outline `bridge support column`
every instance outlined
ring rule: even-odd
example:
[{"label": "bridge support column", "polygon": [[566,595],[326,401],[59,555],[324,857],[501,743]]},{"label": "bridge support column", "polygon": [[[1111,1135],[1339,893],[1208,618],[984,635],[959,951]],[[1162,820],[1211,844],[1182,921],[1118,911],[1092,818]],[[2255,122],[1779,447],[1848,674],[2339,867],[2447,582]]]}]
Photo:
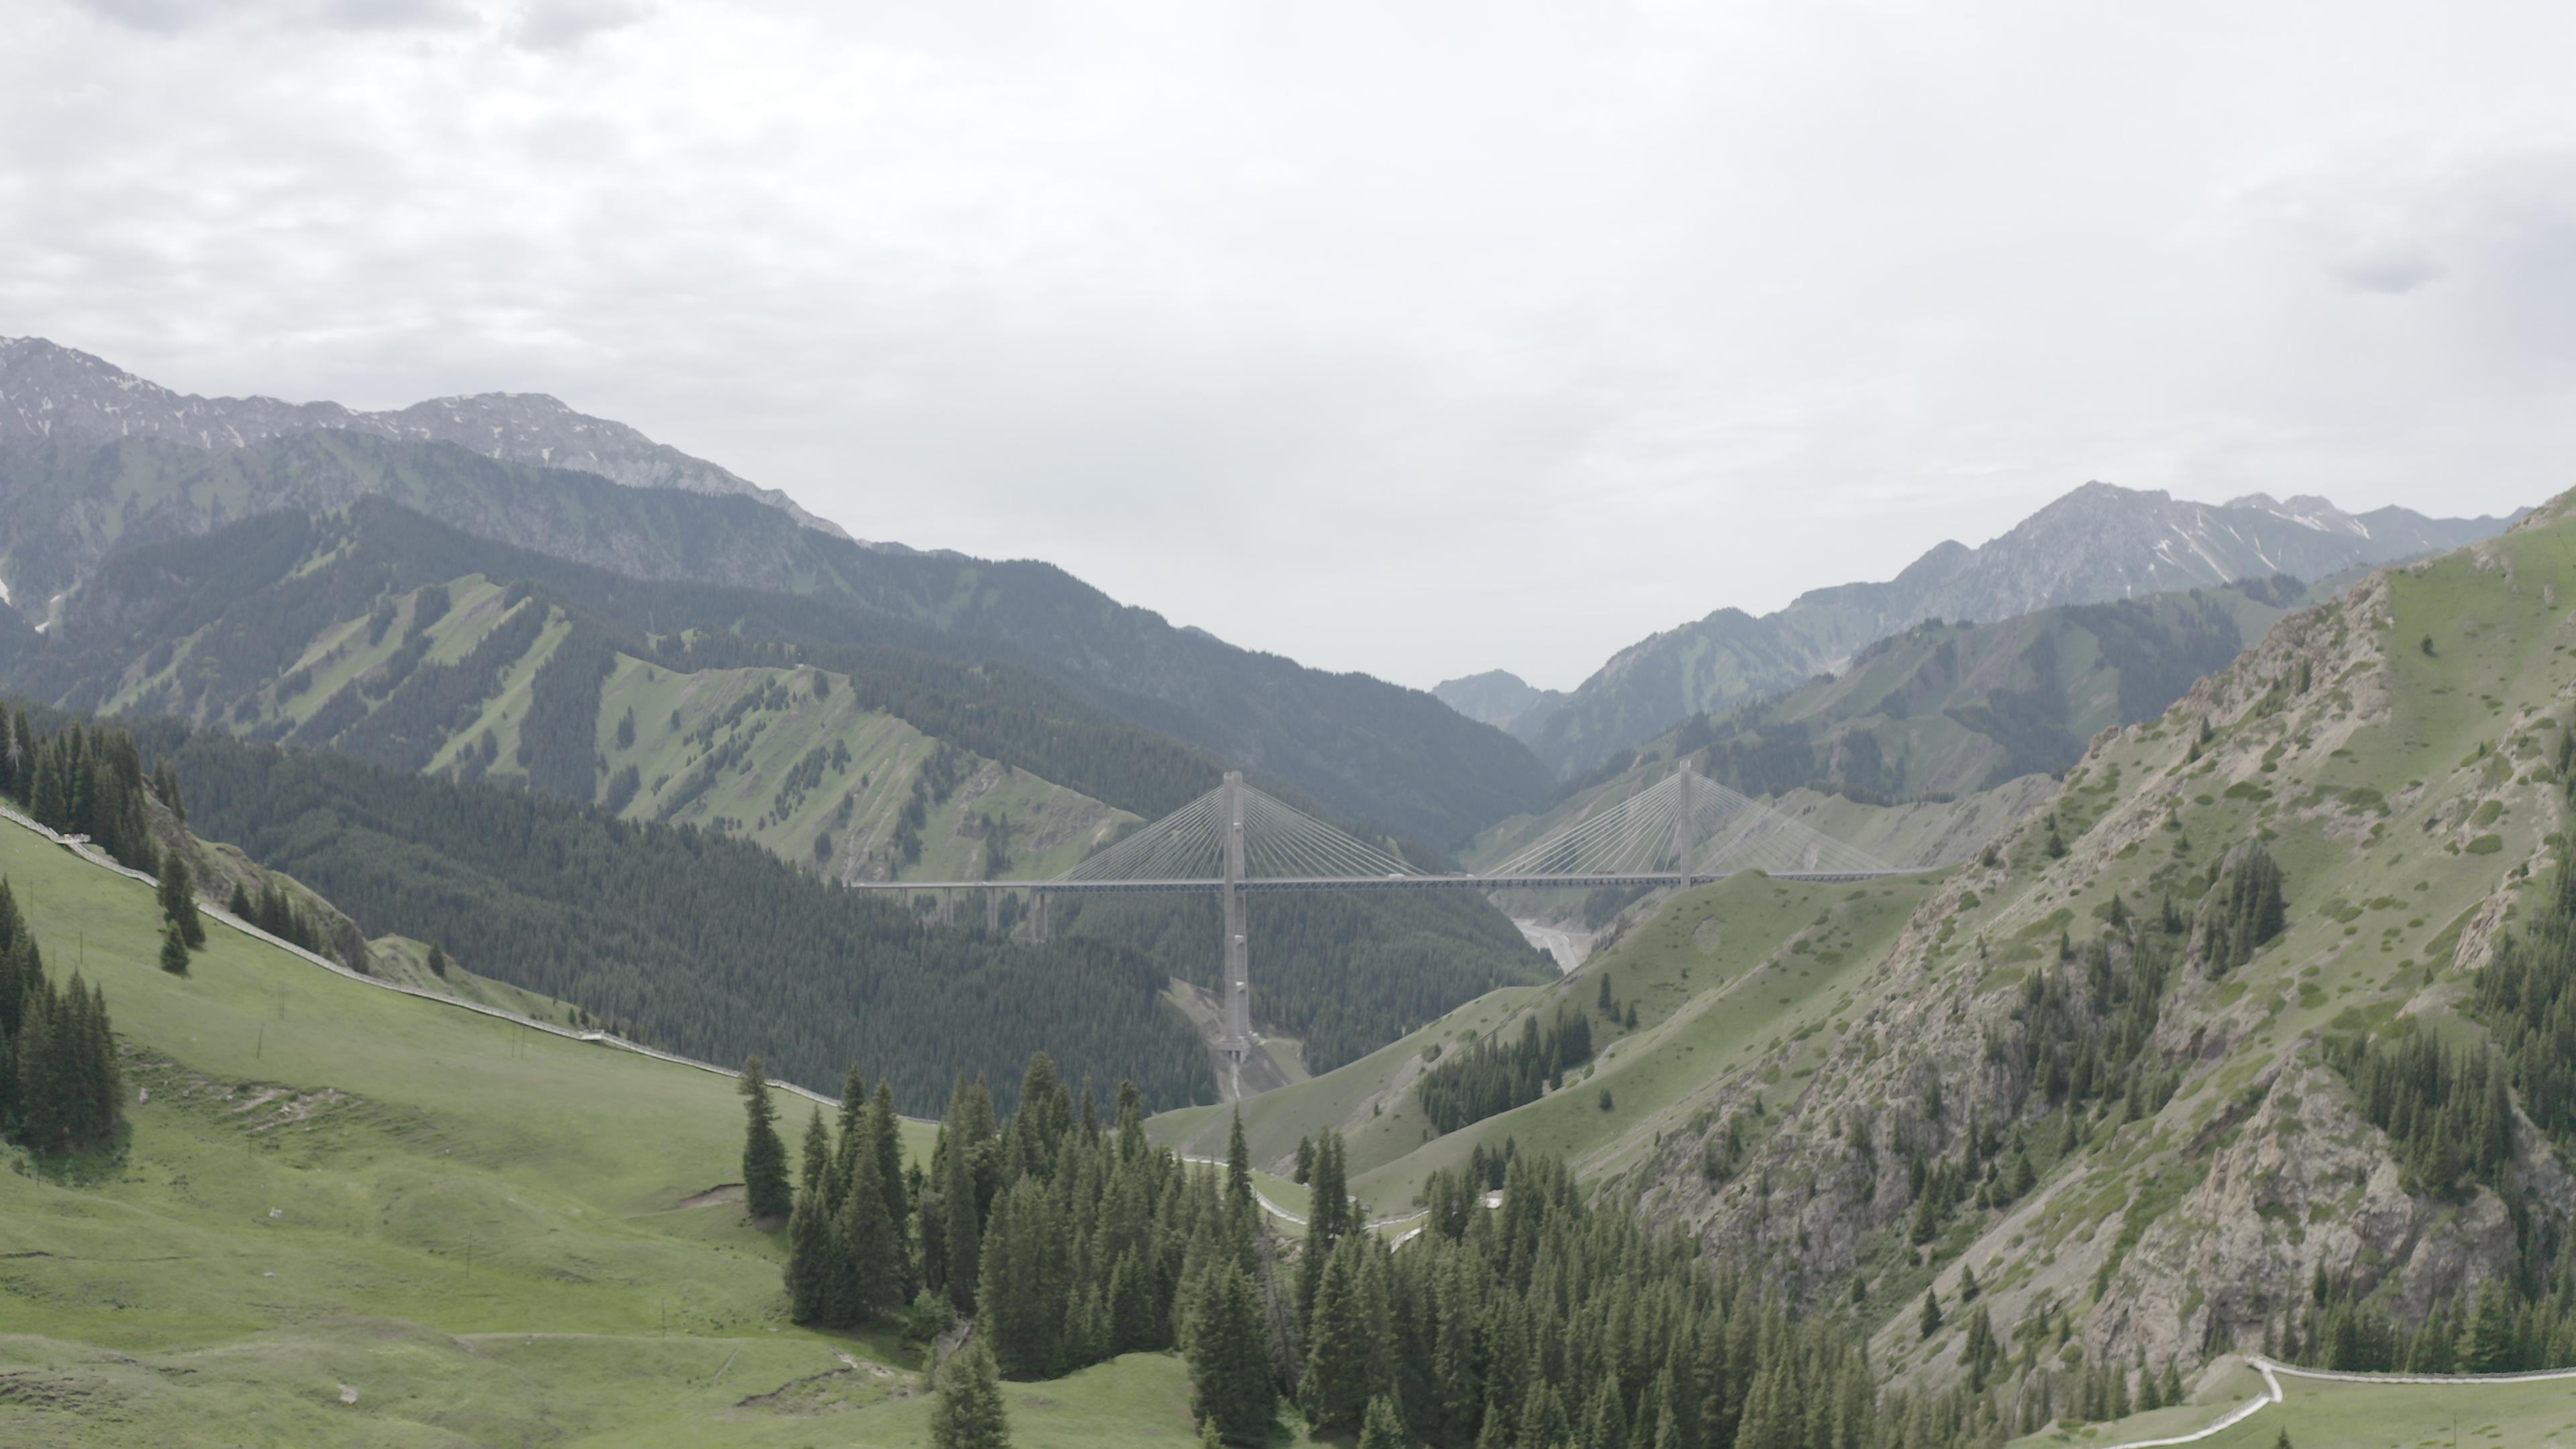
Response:
[{"label": "bridge support column", "polygon": [[1047,894],[1032,890],[1029,894],[1032,940],[1039,945],[1048,942],[1048,904],[1049,898]]},{"label": "bridge support column", "polygon": [[1686,761],[1677,775],[1678,808],[1673,837],[1678,889],[1689,889],[1698,843],[1697,829],[1694,811],[1694,772]]},{"label": "bridge support column", "polygon": [[1251,1040],[1248,969],[1248,926],[1240,884],[1245,874],[1245,854],[1243,781],[1240,772],[1225,773],[1221,809],[1225,820],[1221,896],[1223,940],[1220,1048],[1239,1063],[1250,1052]]},{"label": "bridge support column", "polygon": [[1000,928],[1000,908],[1002,893],[998,889],[988,888],[984,891],[985,903],[985,929],[988,935],[998,935]]}]

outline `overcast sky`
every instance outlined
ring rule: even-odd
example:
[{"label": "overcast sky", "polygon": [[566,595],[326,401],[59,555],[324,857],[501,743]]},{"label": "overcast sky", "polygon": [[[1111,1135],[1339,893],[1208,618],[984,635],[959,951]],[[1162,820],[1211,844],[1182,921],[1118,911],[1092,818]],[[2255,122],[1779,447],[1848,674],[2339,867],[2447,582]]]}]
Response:
[{"label": "overcast sky", "polygon": [[604,0],[14,0],[0,57],[0,334],[48,335],[182,390],[393,406],[455,391],[546,391],[785,490],[860,536],[1055,561],[1118,596],[1248,645],[1419,685],[1497,665],[1570,688],[1620,645],[1725,604],[1767,611],[1807,587],[1888,575],[1944,536],[1978,543],[2088,477],[2216,500],[2255,490],[2448,513],[2504,511],[2576,484],[2576,8],[2563,4],[1508,4],[721,4]]}]

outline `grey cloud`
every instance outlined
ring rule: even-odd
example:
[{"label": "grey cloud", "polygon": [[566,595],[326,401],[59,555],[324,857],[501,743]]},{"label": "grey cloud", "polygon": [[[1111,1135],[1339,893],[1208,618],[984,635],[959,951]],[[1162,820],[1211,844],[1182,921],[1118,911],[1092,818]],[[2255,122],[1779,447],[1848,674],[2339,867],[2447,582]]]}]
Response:
[{"label": "grey cloud", "polygon": [[392,31],[464,29],[477,24],[477,15],[458,0],[323,0],[315,17],[328,27],[352,31]]},{"label": "grey cloud", "polygon": [[650,15],[650,7],[632,0],[533,0],[522,11],[514,34],[519,45],[532,50],[557,51],[576,49],[595,36],[638,23]]},{"label": "grey cloud", "polygon": [[[2242,45],[2195,46],[2190,27],[2026,26],[1993,0],[1875,12],[1866,36],[1797,4],[1626,13],[1470,4],[1132,7],[1107,0],[956,0],[934,23],[778,0],[622,4],[476,0],[465,40],[419,40],[464,13],[436,0],[86,0],[125,35],[53,6],[0,49],[0,333],[48,334],[183,390],[396,406],[455,391],[547,391],[793,494],[860,536],[1058,561],[1123,598],[1245,644],[1419,684],[1495,665],[1568,686],[1629,640],[1727,604],[1763,610],[1808,587],[1891,574],[1940,537],[1980,540],[2088,476],[2195,496],[2326,492],[2342,504],[2492,512],[2554,492],[2576,431],[2566,392],[2576,351],[2576,151],[2528,118],[2566,114],[2558,56],[2576,52],[2576,9],[2460,20],[2451,47],[2479,63],[2445,82],[2360,7],[2333,68],[2294,19],[2246,13]],[[511,47],[580,54],[580,64],[523,64]],[[2373,149],[2394,135],[2421,143],[2400,166]]]},{"label": "grey cloud", "polygon": [[477,15],[460,0],[266,0],[266,4],[245,0],[69,0],[75,7],[130,29],[169,35],[221,22],[319,26],[329,30],[386,32],[461,29],[477,24]]},{"label": "grey cloud", "polygon": [[70,0],[75,7],[117,24],[148,32],[173,33],[223,17],[233,9],[221,0]]},{"label": "grey cloud", "polygon": [[2355,290],[2388,295],[2403,295],[2441,278],[2445,268],[2421,248],[2402,246],[2358,253],[2328,263],[2327,271],[2340,283]]}]

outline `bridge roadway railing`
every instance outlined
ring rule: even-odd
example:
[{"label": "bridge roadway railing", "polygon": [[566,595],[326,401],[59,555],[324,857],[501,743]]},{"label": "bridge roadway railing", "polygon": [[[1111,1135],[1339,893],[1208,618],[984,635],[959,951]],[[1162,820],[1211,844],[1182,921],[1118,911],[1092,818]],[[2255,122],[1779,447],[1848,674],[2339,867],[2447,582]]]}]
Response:
[{"label": "bridge roadway railing", "polygon": [[[1472,874],[1249,878],[1238,881],[1236,888],[1243,891],[1472,889],[1480,891],[1525,888],[1588,889],[1629,886],[1671,886],[1685,884],[1680,873],[1647,873],[1481,876]],[[845,888],[891,891],[984,890],[1026,891],[1038,894],[1096,894],[1142,892],[1218,892],[1224,887],[1220,879],[1174,879],[1118,881],[984,880],[849,882]],[[1822,884],[1857,882],[1914,873],[1892,870],[1780,871],[1767,873],[1771,879]],[[1686,883],[1695,886],[1727,878],[1732,874],[1692,874]]]}]

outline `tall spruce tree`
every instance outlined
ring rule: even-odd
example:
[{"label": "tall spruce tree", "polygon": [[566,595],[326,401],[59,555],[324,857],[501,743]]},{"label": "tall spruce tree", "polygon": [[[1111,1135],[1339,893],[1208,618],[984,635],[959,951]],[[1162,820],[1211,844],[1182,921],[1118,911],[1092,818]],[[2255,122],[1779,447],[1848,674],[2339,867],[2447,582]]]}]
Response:
[{"label": "tall spruce tree", "polygon": [[190,953],[184,933],[177,921],[165,922],[158,962],[164,971],[176,975],[186,975],[190,968]]},{"label": "tall spruce tree", "polygon": [[932,1377],[935,1396],[929,1425],[932,1449],[1009,1449],[1008,1424],[993,1357],[978,1338],[971,1338],[939,1364]]},{"label": "tall spruce tree", "polygon": [[905,1273],[904,1246],[897,1226],[890,1216],[874,1150],[865,1148],[852,1156],[853,1172],[835,1219],[834,1248],[840,1279],[831,1297],[838,1321],[855,1324],[868,1322],[902,1302]]},{"label": "tall spruce tree", "polygon": [[1371,1399],[1366,1410],[1358,1443],[1358,1449],[1412,1449],[1413,1441],[1395,1407],[1386,1396],[1381,1395]]},{"label": "tall spruce tree", "polygon": [[746,1061],[739,1084],[746,1108],[746,1135],[742,1164],[747,1213],[756,1220],[783,1218],[792,1210],[793,1200],[785,1149],[775,1126],[776,1113],[762,1059],[755,1056]]},{"label": "tall spruce tree", "polygon": [[174,846],[161,854],[158,863],[160,905],[165,919],[179,927],[185,944],[192,949],[201,948],[205,945],[205,934],[197,908],[191,875],[183,854]]},{"label": "tall spruce tree", "polygon": [[1363,1299],[1360,1253],[1362,1241],[1354,1237],[1333,1250],[1319,1279],[1306,1338],[1306,1355],[1298,1389],[1299,1405],[1314,1432],[1326,1435],[1357,1432],[1368,1401],[1376,1391],[1380,1364]]},{"label": "tall spruce tree", "polygon": [[1242,1209],[1249,1210],[1254,1205],[1249,1150],[1239,1106],[1232,1113],[1227,1164],[1227,1191],[1229,1199]]},{"label": "tall spruce tree", "polygon": [[1219,1262],[1203,1276],[1198,1299],[1190,1315],[1186,1356],[1198,1416],[1227,1443],[1249,1445],[1267,1441],[1276,1422],[1278,1395],[1268,1352],[1268,1339],[1251,1275],[1231,1262]]}]

